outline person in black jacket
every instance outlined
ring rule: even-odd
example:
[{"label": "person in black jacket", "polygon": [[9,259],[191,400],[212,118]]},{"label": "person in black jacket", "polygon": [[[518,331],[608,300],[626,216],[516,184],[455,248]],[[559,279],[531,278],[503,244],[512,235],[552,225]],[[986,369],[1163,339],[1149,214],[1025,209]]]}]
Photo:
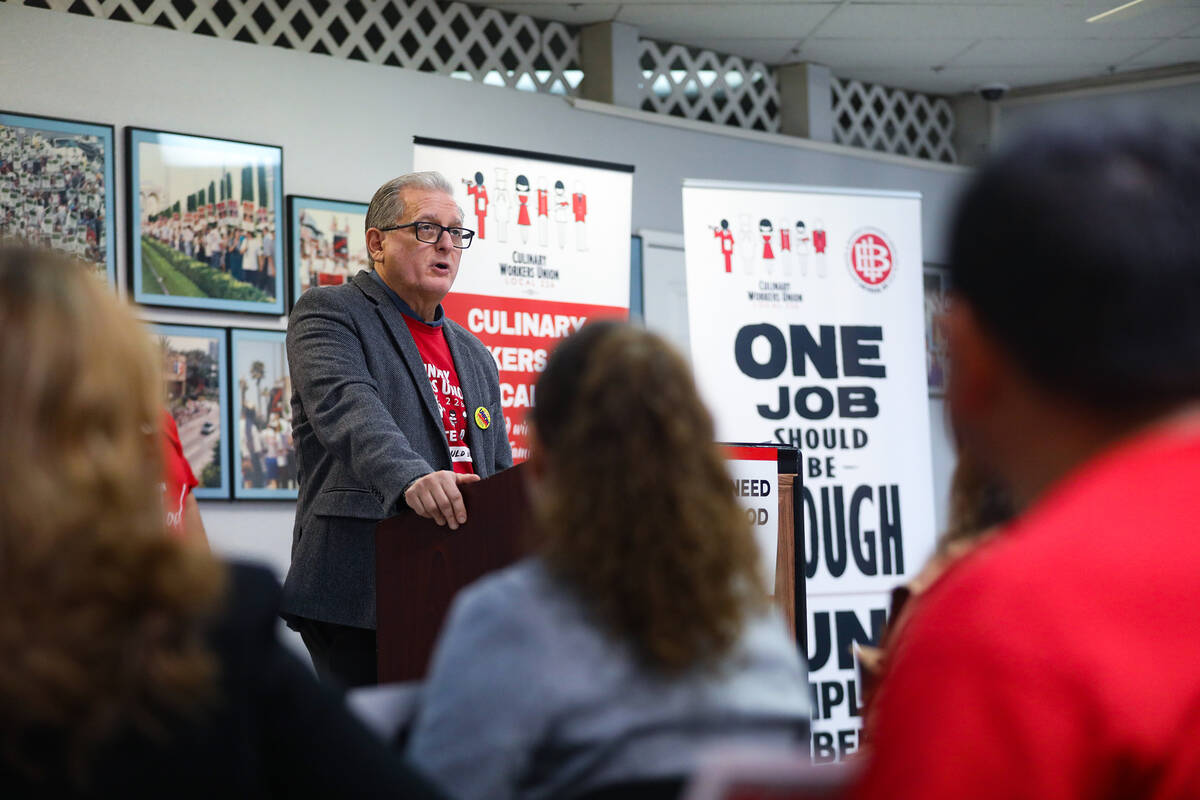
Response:
[{"label": "person in black jacket", "polygon": [[160,387],[158,360],[145,331],[84,266],[48,252],[0,245],[0,546],[0,785],[5,796],[75,796],[265,797],[298,795],[439,797],[365,729],[275,638],[280,589],[271,574],[257,568],[220,565],[208,552],[168,536],[161,498]]}]

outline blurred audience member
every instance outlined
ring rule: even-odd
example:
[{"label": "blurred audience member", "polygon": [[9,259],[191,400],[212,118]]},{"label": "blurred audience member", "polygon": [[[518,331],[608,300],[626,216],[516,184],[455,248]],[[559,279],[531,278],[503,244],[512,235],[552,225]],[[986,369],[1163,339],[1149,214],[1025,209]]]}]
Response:
[{"label": "blurred audience member", "polygon": [[161,385],[154,353],[145,331],[86,267],[43,251],[0,245],[0,486],[0,785],[5,796],[80,797],[428,796],[431,791],[383,749],[274,637],[279,585],[264,570],[246,567],[222,568],[205,549],[186,546],[166,533],[162,502]]},{"label": "blurred audience member", "polygon": [[164,409],[162,413],[164,474],[162,485],[164,506],[169,531],[186,541],[207,546],[207,538],[197,501],[193,493],[199,482],[185,457],[177,425],[172,414]]},{"label": "blurred audience member", "polygon": [[934,554],[915,577],[892,591],[890,617],[880,647],[859,646],[856,650],[861,669],[864,698],[863,717],[868,717],[871,703],[886,672],[888,653],[895,647],[902,630],[918,604],[918,599],[954,564],[991,538],[1001,526],[1013,518],[1015,511],[1008,490],[978,467],[965,453],[960,452],[951,483],[948,514],[948,527],[939,538]]},{"label": "blurred audience member", "polygon": [[946,321],[951,367],[947,401],[961,445],[1010,488],[1023,515],[1001,535],[957,564],[927,592],[889,657],[888,676],[871,710],[869,763],[859,795],[869,798],[1182,798],[1200,795],[1200,548],[1200,512],[1200,297],[1200,131],[1144,117],[1081,116],[1016,135],[973,180],[958,209],[951,240],[952,298]]},{"label": "blurred audience member", "polygon": [[532,413],[534,501],[541,539],[539,554],[474,584],[457,598],[438,646],[409,750],[414,763],[458,798],[571,797],[624,782],[679,779],[691,772],[701,747],[722,741],[808,746],[808,686],[795,644],[766,598],[759,554],[745,517],[735,501],[710,416],[699,400],[688,365],[661,338],[628,325],[597,321],[557,347],[538,383],[538,403]]}]

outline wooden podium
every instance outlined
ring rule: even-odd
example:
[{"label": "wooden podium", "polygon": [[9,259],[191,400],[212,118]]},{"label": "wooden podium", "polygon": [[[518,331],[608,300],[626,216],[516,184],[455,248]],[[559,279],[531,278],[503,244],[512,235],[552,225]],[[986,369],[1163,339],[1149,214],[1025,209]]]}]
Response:
[{"label": "wooden podium", "polygon": [[513,467],[480,482],[461,486],[469,521],[454,531],[410,512],[380,522],[376,528],[376,583],[378,678],[380,683],[423,680],[433,649],[453,597],[462,588],[487,573],[515,562],[529,549],[527,538],[532,528],[523,466]]},{"label": "wooden podium", "polygon": [[[525,480],[525,466],[519,465],[482,481],[461,487],[469,521],[454,532],[412,512],[379,522],[376,528],[376,579],[378,678],[380,683],[422,680],[453,597],[459,590],[484,575],[513,563],[530,550],[531,514]],[[797,571],[794,520],[795,450],[781,456],[778,493],[779,521],[774,598],[798,641],[804,643],[805,622],[802,560]]]}]

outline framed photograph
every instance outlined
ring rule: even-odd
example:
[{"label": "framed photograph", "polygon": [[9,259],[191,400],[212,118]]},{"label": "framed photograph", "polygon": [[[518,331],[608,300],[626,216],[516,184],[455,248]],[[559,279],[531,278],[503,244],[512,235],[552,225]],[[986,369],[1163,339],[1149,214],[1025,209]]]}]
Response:
[{"label": "framed photograph", "polygon": [[298,496],[297,469],[292,433],[291,384],[286,352],[284,332],[234,329],[232,333],[232,374],[231,387],[234,430],[233,447],[234,499],[294,499]]},{"label": "framed photograph", "polygon": [[225,385],[226,367],[226,331],[222,328],[164,325],[151,325],[151,329],[157,340],[161,354],[166,407],[176,420],[185,457],[200,483],[193,493],[199,499],[228,499],[230,494],[228,416],[226,403],[228,396]]},{"label": "framed photograph", "polygon": [[365,223],[368,204],[288,195],[289,242],[289,255],[292,278],[292,301],[293,305],[302,293],[312,286],[341,284],[347,281],[360,270],[372,268],[365,244]]},{"label": "framed photograph", "polygon": [[93,265],[98,273],[115,287],[116,275],[114,196],[114,137],[113,126],[36,116],[0,112],[0,238],[11,237],[63,251]]},{"label": "framed photograph", "polygon": [[948,364],[946,341],[939,319],[941,314],[946,310],[947,294],[949,287],[949,275],[947,269],[934,265],[925,265],[923,272],[924,284],[924,307],[927,377],[928,390],[931,396],[945,396]]},{"label": "framed photograph", "polygon": [[140,129],[127,128],[131,286],[134,300],[140,304],[279,315],[285,311],[282,247],[278,232],[282,231],[282,151],[280,147]]}]

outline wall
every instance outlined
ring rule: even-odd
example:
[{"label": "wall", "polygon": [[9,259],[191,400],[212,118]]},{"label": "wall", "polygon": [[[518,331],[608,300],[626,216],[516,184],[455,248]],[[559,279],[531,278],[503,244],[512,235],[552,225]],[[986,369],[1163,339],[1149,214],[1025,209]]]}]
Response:
[{"label": "wall", "polygon": [[[136,126],[282,145],[285,193],[366,201],[383,180],[411,169],[413,135],[584,156],[635,165],[632,228],[682,232],[680,187],[684,177],[910,190],[922,192],[925,260],[943,263],[943,222],[965,171],[875,158],[846,149],[798,147],[784,137],[745,138],[694,126],[686,129],[645,120],[578,110],[563,98],[519,92],[434,75],[136,25],[0,4],[0,109],[110,123],[118,127],[117,169],[120,203],[125,201],[122,125]],[[205,502],[200,505],[214,547],[220,552],[268,562],[282,575],[287,568],[294,507],[290,503]],[[285,319],[144,309],[143,317],[161,322],[283,328]],[[942,496],[951,466],[939,421],[934,426],[935,485]],[[118,263],[125,264],[124,209],[118,208]],[[939,402],[930,411],[940,416]]]},{"label": "wall", "polygon": [[1095,88],[1042,96],[1017,98],[1001,101],[997,123],[997,134],[999,139],[1035,122],[1041,117],[1050,114],[1072,114],[1132,105],[1140,110],[1149,110],[1188,119],[1193,123],[1200,123],[1200,72],[1168,80],[1142,86]]}]

